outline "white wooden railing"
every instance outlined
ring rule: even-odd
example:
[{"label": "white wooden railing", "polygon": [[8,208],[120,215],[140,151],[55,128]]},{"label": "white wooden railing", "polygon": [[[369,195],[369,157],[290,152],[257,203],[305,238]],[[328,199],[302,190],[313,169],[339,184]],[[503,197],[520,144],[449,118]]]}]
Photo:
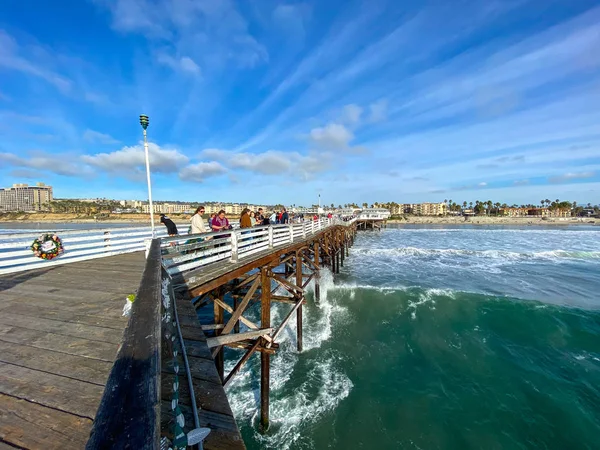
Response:
[{"label": "white wooden railing", "polygon": [[356,219],[346,221],[325,218],[317,221],[309,220],[299,223],[279,225],[272,225],[192,235],[185,237],[169,237],[161,239],[163,266],[170,275],[178,274],[219,261],[235,263],[250,257],[256,253],[289,245],[303,240],[329,227],[337,225],[351,225]]},{"label": "white wooden railing", "polygon": [[[133,227],[75,230],[62,230],[34,231],[11,234],[0,234],[0,274],[10,273],[39,268],[43,268],[80,261],[132,252],[145,250],[145,240],[152,237],[150,226],[142,227]],[[43,260],[34,256],[30,247],[36,238],[45,233],[54,233],[63,241],[64,253],[55,259],[49,260]],[[167,235],[165,227],[156,228],[158,238]],[[180,227],[187,229],[185,225]]]},{"label": "white wooden railing", "polygon": [[[20,233],[0,235],[0,274],[12,273],[104,257],[146,250],[152,239],[150,226],[139,227],[107,228],[103,229],[31,231]],[[334,224],[348,224],[352,223],[333,219],[321,219],[317,221],[309,221],[286,225],[276,225],[194,235],[187,235],[187,225],[178,225],[181,234],[176,237],[167,237],[166,229],[162,226],[156,229],[156,237],[162,238],[163,263],[171,274],[208,264],[217,261],[229,259],[235,261],[248,257],[263,250],[280,246],[297,241]],[[44,233],[54,233],[62,239],[65,253],[52,260],[43,260],[34,256],[30,247],[34,240]],[[188,242],[196,239],[202,239],[202,242]],[[232,222],[233,227],[237,227],[237,222]]]}]

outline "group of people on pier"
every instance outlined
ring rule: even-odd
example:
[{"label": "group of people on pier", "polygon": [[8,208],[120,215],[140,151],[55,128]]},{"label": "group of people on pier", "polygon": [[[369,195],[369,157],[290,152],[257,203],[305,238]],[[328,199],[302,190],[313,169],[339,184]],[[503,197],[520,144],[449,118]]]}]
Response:
[{"label": "group of people on pier", "polygon": [[[272,211],[270,215],[264,213],[263,208],[259,208],[256,212],[245,207],[240,216],[239,223],[240,228],[250,228],[256,226],[281,224],[285,224],[306,221],[304,214],[299,214],[289,213],[284,206],[280,211]],[[189,227],[188,234],[196,234],[229,230],[233,228],[230,224],[224,209],[216,213],[211,214],[207,221],[203,218],[205,211],[205,206],[199,206],[195,212],[191,219],[191,226]],[[160,222],[166,226],[169,236],[175,236],[179,234],[176,224],[165,214],[161,214],[160,218]],[[315,214],[314,216],[307,219],[318,220],[319,216]],[[331,212],[327,217],[332,217]]]}]

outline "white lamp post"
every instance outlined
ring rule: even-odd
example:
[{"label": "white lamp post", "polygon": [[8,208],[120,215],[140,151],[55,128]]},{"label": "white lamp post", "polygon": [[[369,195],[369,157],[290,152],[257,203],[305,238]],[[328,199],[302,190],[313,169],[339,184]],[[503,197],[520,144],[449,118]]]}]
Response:
[{"label": "white lamp post", "polygon": [[149,155],[147,139],[147,128],[149,124],[149,119],[147,115],[142,114],[140,117],[140,123],[143,129],[144,143],[145,158],[147,178],[148,190],[148,194],[150,213],[152,236],[154,238],[156,237],[154,220],[153,207],[151,188],[150,168],[149,159]]}]

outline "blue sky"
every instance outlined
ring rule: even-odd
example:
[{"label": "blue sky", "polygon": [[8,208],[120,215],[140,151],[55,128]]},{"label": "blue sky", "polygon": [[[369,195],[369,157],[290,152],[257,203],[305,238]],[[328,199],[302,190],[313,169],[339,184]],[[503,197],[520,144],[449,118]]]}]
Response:
[{"label": "blue sky", "polygon": [[54,185],[56,197],[146,198],[140,113],[148,114],[154,199],[165,200],[313,204],[320,192],[324,203],[393,201],[397,202],[487,200],[527,203],[556,198],[596,203],[600,201],[600,8],[598,0],[521,0],[353,1],[97,0],[72,2],[0,2],[0,185],[41,181]]}]

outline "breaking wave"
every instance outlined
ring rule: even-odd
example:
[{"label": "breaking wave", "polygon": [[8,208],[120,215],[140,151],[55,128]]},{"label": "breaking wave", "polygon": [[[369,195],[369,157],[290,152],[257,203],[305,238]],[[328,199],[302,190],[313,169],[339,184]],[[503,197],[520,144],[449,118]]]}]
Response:
[{"label": "breaking wave", "polygon": [[399,247],[401,248],[378,249],[360,248],[354,249],[355,253],[372,256],[394,256],[417,257],[455,256],[485,258],[494,259],[526,260],[537,259],[549,260],[570,259],[600,259],[600,251],[578,251],[556,250],[524,253],[508,251],[494,250],[441,249],[431,249],[411,247]]}]

